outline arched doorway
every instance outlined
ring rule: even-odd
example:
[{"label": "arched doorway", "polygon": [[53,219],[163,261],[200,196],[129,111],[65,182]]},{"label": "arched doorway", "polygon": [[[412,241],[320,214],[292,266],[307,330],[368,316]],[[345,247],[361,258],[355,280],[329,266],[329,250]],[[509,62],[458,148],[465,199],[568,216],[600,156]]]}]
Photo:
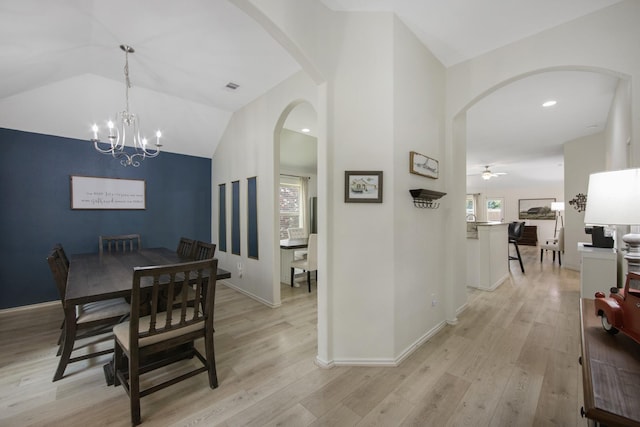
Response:
[{"label": "arched doorway", "polygon": [[[274,132],[274,157],[277,161],[276,169],[276,234],[281,240],[288,238],[288,230],[296,229],[305,236],[318,232],[318,212],[317,208],[318,184],[318,143],[317,139],[318,123],[316,110],[308,101],[299,100],[291,103],[282,113]],[[280,249],[279,258],[279,271],[277,283],[274,283],[274,293],[279,296],[279,300],[285,303],[287,299],[303,292],[307,292],[307,286],[299,286],[303,282],[295,273],[292,282],[290,266],[292,260],[306,257],[306,249]],[[312,279],[312,290],[316,291],[315,275],[311,275]],[[294,282],[294,287],[289,286]]]}]

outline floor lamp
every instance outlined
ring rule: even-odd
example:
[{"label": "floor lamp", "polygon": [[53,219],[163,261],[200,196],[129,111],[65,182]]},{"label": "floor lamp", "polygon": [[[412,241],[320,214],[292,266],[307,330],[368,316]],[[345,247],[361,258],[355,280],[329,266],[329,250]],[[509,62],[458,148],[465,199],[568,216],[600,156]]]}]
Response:
[{"label": "floor lamp", "polygon": [[564,211],[564,202],[552,202],[551,205],[551,210],[556,212],[555,224],[554,233],[554,239],[556,238],[557,234],[557,229],[558,217],[560,218],[561,226],[562,227],[564,227],[562,215],[562,211]]},{"label": "floor lamp", "polygon": [[[640,226],[640,169],[626,169],[614,171],[590,174],[585,215],[584,224],[610,226],[616,225],[625,226]],[[628,264],[628,271],[640,273],[640,234],[634,233],[624,234],[622,239],[628,246],[628,253],[624,256]]]}]

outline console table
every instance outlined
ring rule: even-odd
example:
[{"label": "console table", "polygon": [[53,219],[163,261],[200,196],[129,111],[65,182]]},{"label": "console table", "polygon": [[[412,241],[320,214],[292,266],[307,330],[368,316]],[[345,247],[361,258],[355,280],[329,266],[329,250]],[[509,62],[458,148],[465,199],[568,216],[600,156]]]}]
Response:
[{"label": "console table", "polygon": [[584,395],[584,405],[581,412],[583,416],[608,427],[617,426],[640,426],[640,405],[638,399],[640,395],[640,345],[621,333],[612,336],[604,331],[601,325],[600,318],[595,315],[593,299],[582,298],[580,307],[582,355],[580,361],[582,366]]}]

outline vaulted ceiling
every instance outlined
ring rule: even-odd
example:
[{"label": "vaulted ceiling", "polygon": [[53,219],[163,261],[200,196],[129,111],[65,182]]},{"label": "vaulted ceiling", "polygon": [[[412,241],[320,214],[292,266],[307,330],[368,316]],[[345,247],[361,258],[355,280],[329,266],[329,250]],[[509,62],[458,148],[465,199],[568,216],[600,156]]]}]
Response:
[{"label": "vaulted ceiling", "polygon": [[[129,59],[131,110],[141,116],[143,129],[163,129],[165,151],[211,157],[232,113],[301,69],[299,65],[259,25],[228,0],[110,0],[0,0],[0,126],[81,139],[89,138],[91,124],[105,119],[124,108],[124,54],[118,46],[126,43],[136,49]],[[542,165],[558,165],[563,141],[602,130],[616,81],[612,78],[591,73],[573,74],[560,72],[537,76],[509,85],[472,107],[468,117],[469,173],[472,177],[487,164],[515,179],[520,171],[541,171]],[[393,11],[447,67],[613,4],[620,0],[545,0],[517,2],[510,0],[317,0],[337,11]],[[538,105],[546,96],[559,98],[555,110],[542,111]],[[235,91],[225,87],[230,81],[240,86]]]}]

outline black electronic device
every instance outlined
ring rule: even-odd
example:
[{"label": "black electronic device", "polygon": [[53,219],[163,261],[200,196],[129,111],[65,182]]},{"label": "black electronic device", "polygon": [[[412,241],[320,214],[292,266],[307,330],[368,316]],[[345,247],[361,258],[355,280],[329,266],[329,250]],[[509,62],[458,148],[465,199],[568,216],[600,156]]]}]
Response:
[{"label": "black electronic device", "polygon": [[592,238],[592,247],[601,248],[614,248],[614,242],[613,238],[609,236],[605,236],[604,227],[600,226],[594,226],[592,227],[585,227],[585,233],[590,234]]}]

